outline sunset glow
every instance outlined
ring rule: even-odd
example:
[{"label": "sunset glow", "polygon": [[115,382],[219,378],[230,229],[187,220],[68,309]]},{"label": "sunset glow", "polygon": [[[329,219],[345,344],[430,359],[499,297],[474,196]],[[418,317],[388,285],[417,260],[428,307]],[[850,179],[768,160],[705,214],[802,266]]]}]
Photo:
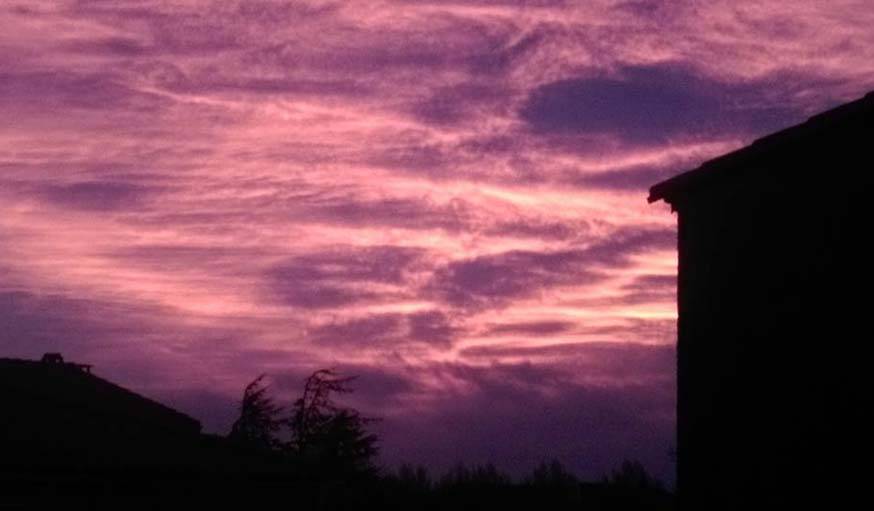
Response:
[{"label": "sunset glow", "polygon": [[657,182],[874,88],[874,7],[866,0],[751,2],[714,1],[414,0],[376,1],[303,0],[24,0],[0,5],[0,303],[0,356],[37,358],[45,352],[61,352],[70,360],[93,364],[96,373],[200,419],[208,432],[227,433],[244,385],[263,372],[282,401],[294,398],[305,375],[324,366],[359,375],[351,402],[380,421],[384,462],[411,461],[441,468],[457,461],[493,462],[512,473],[556,457],[584,476],[597,477],[625,458],[637,458],[663,480],[673,478],[668,452],[674,444],[676,219],[665,204],[646,204],[646,189]]}]

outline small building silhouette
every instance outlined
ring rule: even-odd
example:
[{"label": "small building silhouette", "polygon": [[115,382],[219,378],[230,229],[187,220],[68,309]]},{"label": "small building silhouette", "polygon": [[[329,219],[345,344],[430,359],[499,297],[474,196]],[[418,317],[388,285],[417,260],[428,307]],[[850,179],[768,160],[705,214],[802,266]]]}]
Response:
[{"label": "small building silhouette", "polygon": [[[224,508],[226,496],[287,488],[287,471],[282,456],[235,444],[220,436],[201,433],[201,424],[195,419],[92,374],[89,365],[66,362],[59,353],[47,353],[40,361],[0,358],[0,507],[49,508],[44,500],[35,505],[36,498],[73,497],[84,498],[89,509],[117,509],[138,502],[142,509],[182,509],[180,502],[188,502],[190,508],[202,506]],[[101,501],[98,507],[93,499],[122,496],[122,501]],[[74,507],[71,501],[65,500],[65,507]]]},{"label": "small building silhouette", "polygon": [[57,442],[64,444],[60,450],[46,449],[46,458],[63,451],[85,457],[94,456],[99,452],[111,453],[115,447],[124,446],[124,451],[133,457],[138,445],[171,443],[176,439],[190,440],[200,434],[201,426],[198,421],[159,403],[139,395],[92,374],[90,365],[65,362],[59,353],[47,353],[38,361],[0,358],[0,402],[9,419],[3,422],[4,438],[15,438],[18,445],[27,445],[26,439],[34,440],[27,448],[31,459],[36,459],[36,446],[50,446]]},{"label": "small building silhouette", "polygon": [[46,353],[41,357],[41,362],[47,364],[64,364],[63,356],[59,353]]},{"label": "small building silhouette", "polygon": [[69,363],[65,362],[63,356],[59,353],[45,353],[41,359],[41,363],[47,364],[66,365],[72,367],[74,367],[89,373],[91,372],[91,365],[87,364],[79,364]]},{"label": "small building silhouette", "polygon": [[60,354],[48,353],[39,361],[0,358],[0,481],[3,492],[23,491],[32,486],[37,494],[50,487],[80,486],[83,481],[108,481],[119,478],[134,479],[130,473],[157,473],[164,470],[190,466],[192,447],[201,443],[201,426],[198,421],[172,409],[91,374],[90,365],[65,362]]},{"label": "small building silhouette", "polygon": [[873,94],[834,109],[651,187],[649,201],[666,200],[678,214],[679,233],[678,312],[678,497],[682,509],[787,509],[790,503],[824,504],[832,510],[838,501],[862,494],[870,469],[861,467],[871,442],[869,362],[870,309],[874,280],[869,244],[872,232],[874,184],[874,98]]}]

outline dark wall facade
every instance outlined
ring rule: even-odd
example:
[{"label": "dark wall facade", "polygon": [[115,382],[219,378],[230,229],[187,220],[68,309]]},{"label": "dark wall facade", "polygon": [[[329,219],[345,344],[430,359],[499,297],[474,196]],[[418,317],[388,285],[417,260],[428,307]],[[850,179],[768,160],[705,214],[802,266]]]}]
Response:
[{"label": "dark wall facade", "polygon": [[874,121],[864,112],[834,123],[824,123],[802,136],[775,142],[717,181],[686,190],[668,200],[679,213],[678,492],[682,509],[748,509],[806,504],[832,506],[866,494],[872,427],[870,418],[871,330],[874,260],[871,245],[874,229],[874,163],[871,156],[874,142]]}]

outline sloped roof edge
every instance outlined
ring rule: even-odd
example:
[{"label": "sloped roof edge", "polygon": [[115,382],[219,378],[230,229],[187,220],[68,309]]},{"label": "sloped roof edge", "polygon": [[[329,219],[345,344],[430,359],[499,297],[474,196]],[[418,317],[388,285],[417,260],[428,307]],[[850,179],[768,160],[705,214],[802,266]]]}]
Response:
[{"label": "sloped roof edge", "polygon": [[88,372],[81,370],[81,364],[66,363],[55,365],[33,360],[9,358],[0,358],[0,370],[11,370],[15,368],[27,371],[37,371],[36,375],[46,372],[62,372],[74,377],[79,381],[86,382],[90,389],[109,393],[116,401],[121,400],[129,404],[134,404],[150,414],[159,414],[165,418],[172,420],[192,431],[201,431],[202,425],[199,421],[173,408]]},{"label": "sloped roof edge", "polygon": [[661,182],[651,187],[648,199],[649,204],[661,200],[673,205],[677,198],[685,194],[692,193],[694,188],[712,183],[732,173],[732,169],[753,163],[757,160],[785,146],[800,142],[817,133],[823,126],[839,123],[844,119],[856,116],[866,112],[874,114],[874,90],[860,99],[842,105],[811,117],[805,122],[771,134],[756,140],[750,145],[707,161],[695,169],[685,172]]}]

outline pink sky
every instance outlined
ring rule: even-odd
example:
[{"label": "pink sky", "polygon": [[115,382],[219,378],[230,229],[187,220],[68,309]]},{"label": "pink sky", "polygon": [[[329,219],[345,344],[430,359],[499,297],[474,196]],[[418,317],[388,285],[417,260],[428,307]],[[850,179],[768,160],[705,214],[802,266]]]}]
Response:
[{"label": "pink sky", "polygon": [[50,350],[95,366],[96,374],[167,403],[201,420],[209,431],[226,433],[245,383],[266,371],[280,400],[292,400],[308,372],[327,366],[360,376],[353,404],[381,421],[385,463],[408,461],[442,468],[455,461],[490,462],[517,474],[543,459],[558,458],[584,476],[596,477],[626,458],[638,458],[663,479],[673,478],[668,452],[674,442],[675,221],[664,204],[646,205],[649,185],[874,88],[874,6],[867,0],[741,2],[562,0],[374,1],[28,0],[0,5],[0,279],[0,356],[35,358]]}]

